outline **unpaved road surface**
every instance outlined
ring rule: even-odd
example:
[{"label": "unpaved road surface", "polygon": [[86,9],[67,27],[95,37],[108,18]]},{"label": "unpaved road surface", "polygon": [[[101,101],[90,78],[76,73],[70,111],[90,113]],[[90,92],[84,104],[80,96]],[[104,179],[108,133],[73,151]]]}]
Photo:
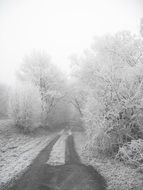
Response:
[{"label": "unpaved road surface", "polygon": [[[105,190],[106,188],[106,183],[103,177],[91,166],[87,166],[81,163],[80,158],[77,153],[76,150],[73,135],[68,135],[68,136],[64,138],[60,141],[58,136],[43,150],[35,160],[28,171],[17,181],[15,185],[8,189],[6,190]],[[61,161],[61,165],[57,165],[51,164],[52,158],[55,159],[54,154],[57,155],[61,155],[62,159],[64,156],[64,163],[63,165],[63,160]],[[58,153],[58,149],[60,150]],[[60,160],[60,156],[58,159]],[[57,160],[55,160],[56,164]]]},{"label": "unpaved road surface", "polygon": [[[106,188],[106,183],[103,177],[91,166],[87,166],[81,163],[80,159],[77,153],[75,148],[74,139],[72,135],[69,135],[67,139],[66,137],[65,157],[65,164],[53,166],[52,165],[44,164],[43,165],[39,171],[39,175],[37,183],[37,188],[34,190],[105,190]],[[35,189],[30,189],[33,190]]]},{"label": "unpaved road surface", "polygon": [[40,169],[42,165],[46,163],[48,159],[53,146],[59,138],[61,136],[57,135],[47,146],[48,147],[44,148],[36,158],[27,171],[28,172],[26,172],[15,182],[14,183],[12,186],[13,187],[6,188],[8,187],[3,188],[3,190],[32,190],[32,189],[36,190],[35,188],[38,175],[39,169]]},{"label": "unpaved road surface", "polygon": [[50,165],[60,165],[65,164],[65,147],[67,136],[66,134],[62,134],[62,135],[54,145],[50,154],[49,159],[46,163]]}]

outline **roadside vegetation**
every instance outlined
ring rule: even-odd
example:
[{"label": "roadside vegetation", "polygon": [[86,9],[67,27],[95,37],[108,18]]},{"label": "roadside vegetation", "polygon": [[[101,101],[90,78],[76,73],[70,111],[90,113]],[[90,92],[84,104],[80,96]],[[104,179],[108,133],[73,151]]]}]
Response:
[{"label": "roadside vegetation", "polygon": [[[82,119],[87,139],[82,148],[79,146],[78,151],[82,158],[83,162],[93,165],[104,175],[108,183],[108,189],[142,189],[143,185],[142,172],[143,174],[143,40],[141,35],[136,36],[127,31],[122,31],[112,35],[108,35],[95,38],[90,49],[89,49],[80,57],[74,55],[72,58],[73,77],[75,77],[80,90],[82,86],[81,92],[83,96],[81,103],[80,111],[82,112]],[[84,142],[79,142],[78,137],[76,137],[77,144]]]},{"label": "roadside vegetation", "polygon": [[98,154],[115,158],[127,162],[133,162],[139,165],[143,163],[143,151],[142,147],[143,139],[143,107],[142,109],[143,97],[143,41],[140,36],[136,36],[127,31],[124,31],[111,35],[95,38],[91,48],[80,58],[74,56],[73,75],[77,79],[79,86],[79,90],[83,97],[79,94],[80,109],[84,126],[88,139],[87,147],[92,150],[93,155],[97,153]]},{"label": "roadside vegetation", "polygon": [[[34,53],[24,58],[21,68],[17,73],[17,81],[16,88],[13,89],[11,97],[9,102],[10,104],[9,109],[9,113],[10,117],[12,117],[14,121],[16,126],[24,132],[28,132],[33,130],[39,127],[47,128],[54,124],[56,125],[56,118],[58,121],[58,117],[54,117],[59,111],[64,112],[67,107],[63,106],[61,102],[65,95],[65,80],[64,76],[57,68],[51,61],[49,56],[44,53],[34,52]],[[61,122],[66,122],[61,115]]]},{"label": "roadside vegetation", "polygon": [[55,135],[60,131],[64,129],[68,129],[71,124],[73,120],[78,123],[78,118],[76,115],[76,109],[74,105],[70,103],[72,97],[70,92],[69,94],[66,86],[68,86],[65,75],[53,64],[50,58],[46,53],[38,52],[34,52],[29,55],[25,56],[19,70],[16,74],[17,80],[14,86],[7,86],[3,84],[0,84],[0,188],[4,186],[12,180],[18,177],[26,170],[43,148],[45,148],[54,135]]}]

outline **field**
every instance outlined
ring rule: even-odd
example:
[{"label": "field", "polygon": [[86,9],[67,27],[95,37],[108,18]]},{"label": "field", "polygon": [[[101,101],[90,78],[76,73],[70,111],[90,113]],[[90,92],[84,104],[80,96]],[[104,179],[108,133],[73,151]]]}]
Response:
[{"label": "field", "polygon": [[0,123],[0,187],[12,179],[17,177],[21,173],[26,170],[27,166],[28,167],[32,161],[38,154],[48,143],[51,139],[53,135],[51,134],[45,134],[45,132],[39,132],[39,134],[28,135],[20,134],[17,130],[13,125],[11,120],[1,120]]}]

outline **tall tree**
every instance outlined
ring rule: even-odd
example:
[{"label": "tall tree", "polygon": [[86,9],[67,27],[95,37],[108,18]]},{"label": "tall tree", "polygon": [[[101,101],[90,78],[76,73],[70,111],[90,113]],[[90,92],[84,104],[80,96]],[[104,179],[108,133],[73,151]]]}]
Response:
[{"label": "tall tree", "polygon": [[[85,53],[83,57],[79,59],[76,70],[74,69],[75,76],[77,77],[81,84],[88,88],[89,95],[95,100],[94,104],[92,103],[90,105],[96,105],[96,112],[100,113],[104,116],[109,110],[115,112],[122,108],[122,105],[129,104],[135,100],[135,99],[139,101],[143,96],[141,94],[143,87],[143,76],[142,72],[143,68],[142,64],[143,60],[143,41],[139,38],[135,36],[130,33],[125,31],[126,32],[120,32],[114,35],[110,35],[101,37],[95,39],[91,49]],[[91,98],[88,99],[90,102]]]},{"label": "tall tree", "polygon": [[22,65],[20,70],[17,74],[18,79],[19,79],[23,82],[27,82],[29,81],[39,88],[39,90],[41,95],[43,114],[46,122],[49,114],[56,105],[57,101],[61,100],[64,97],[65,80],[64,76],[58,69],[51,61],[50,57],[47,54],[43,53],[36,52],[28,56],[25,57]]}]

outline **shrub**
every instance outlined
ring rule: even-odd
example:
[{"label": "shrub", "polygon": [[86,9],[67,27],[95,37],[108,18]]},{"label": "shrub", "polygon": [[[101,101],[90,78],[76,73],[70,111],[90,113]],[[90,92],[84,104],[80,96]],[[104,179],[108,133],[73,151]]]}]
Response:
[{"label": "shrub", "polygon": [[31,84],[26,84],[28,83],[24,84],[18,85],[18,87],[14,89],[11,95],[9,105],[9,114],[12,119],[17,127],[24,132],[28,132],[33,130],[38,127],[39,127],[41,119],[41,103],[40,94],[37,88]]},{"label": "shrub", "polygon": [[117,156],[116,154],[116,159],[118,159],[122,161],[127,164],[132,164],[130,165],[138,166],[142,164],[143,164],[143,140],[141,139],[137,139],[139,140],[132,140],[132,141],[125,144],[121,147],[120,147]]},{"label": "shrub", "polygon": [[92,157],[96,156],[105,155],[111,155],[112,153],[112,144],[110,136],[107,134],[106,129],[104,117],[100,115],[96,112],[97,113],[90,111],[88,108],[84,110],[84,115],[83,120],[84,124],[85,132],[87,136],[87,142],[84,148],[84,151],[87,151]]},{"label": "shrub", "polygon": [[97,112],[98,111],[94,112],[88,109],[84,113],[85,130],[88,137],[88,142],[85,149],[89,149],[92,153],[94,155],[100,154],[105,155],[115,156],[118,152],[120,147],[121,147],[125,144],[132,141],[132,140],[143,139],[143,129],[142,125],[143,117],[143,113],[142,108],[136,105],[132,105],[134,106],[127,107],[116,112],[109,112],[105,114],[105,116],[98,114],[97,116]]}]

